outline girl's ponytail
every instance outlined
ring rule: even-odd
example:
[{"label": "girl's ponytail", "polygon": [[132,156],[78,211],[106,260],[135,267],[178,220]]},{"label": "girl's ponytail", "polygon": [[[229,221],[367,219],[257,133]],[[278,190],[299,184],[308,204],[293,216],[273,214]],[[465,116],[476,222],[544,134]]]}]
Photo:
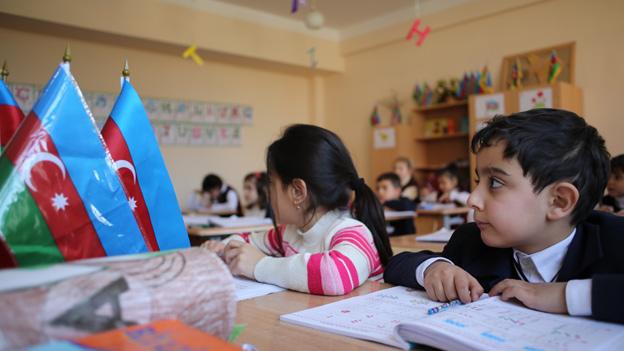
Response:
[{"label": "girl's ponytail", "polygon": [[371,232],[383,267],[388,263],[389,259],[393,255],[386,228],[383,209],[381,205],[370,187],[365,183],[363,178],[354,177],[349,184],[356,194],[352,204],[351,211],[352,216],[366,225]]}]

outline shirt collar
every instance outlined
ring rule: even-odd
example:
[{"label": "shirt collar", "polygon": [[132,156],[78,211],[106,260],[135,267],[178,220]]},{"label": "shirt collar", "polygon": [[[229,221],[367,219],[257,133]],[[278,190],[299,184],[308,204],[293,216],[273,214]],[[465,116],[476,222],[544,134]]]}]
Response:
[{"label": "shirt collar", "polygon": [[535,268],[544,282],[549,282],[553,281],[560,270],[569,246],[573,239],[576,233],[576,226],[567,237],[559,242],[547,248],[529,255],[513,248],[513,256],[523,269],[523,272],[526,268],[522,261],[526,262],[525,258],[529,258]]}]

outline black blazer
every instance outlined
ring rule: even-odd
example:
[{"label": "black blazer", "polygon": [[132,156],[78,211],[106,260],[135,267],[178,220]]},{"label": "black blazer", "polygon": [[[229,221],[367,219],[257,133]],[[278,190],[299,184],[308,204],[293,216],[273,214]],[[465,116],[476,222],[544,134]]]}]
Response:
[{"label": "black blazer", "polygon": [[[410,234],[416,233],[416,230],[413,217],[412,218],[404,219],[389,221],[387,221],[387,225],[393,228],[392,236]],[[416,203],[405,197],[401,196],[399,199],[391,200],[385,202],[383,206],[395,211],[416,211]]]},{"label": "black blazer", "polygon": [[[600,211],[593,211],[586,220],[577,225],[577,232],[569,247],[557,278],[558,283],[576,279],[592,279],[592,318],[624,324],[624,218]],[[506,278],[519,279],[513,265],[511,248],[502,249],[486,246],[481,239],[480,232],[475,223],[468,223],[459,227],[454,233],[442,253],[434,253],[430,251],[412,252],[404,252],[393,257],[385,268],[384,279],[387,283],[423,289],[416,281],[415,270],[422,262],[433,257],[445,257],[475,277],[487,292],[497,283]]]}]

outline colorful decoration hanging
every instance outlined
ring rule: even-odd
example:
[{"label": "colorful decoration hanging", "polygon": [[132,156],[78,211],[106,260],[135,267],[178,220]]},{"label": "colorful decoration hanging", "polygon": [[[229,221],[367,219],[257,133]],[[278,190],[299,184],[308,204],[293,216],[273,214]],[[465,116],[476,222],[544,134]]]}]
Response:
[{"label": "colorful decoration hanging", "polygon": [[394,102],[392,108],[392,112],[391,123],[392,125],[401,124],[402,120],[402,117],[400,109],[400,104],[397,97],[395,95],[394,100]]},{"label": "colorful decoration hanging", "polygon": [[420,85],[418,84],[416,84],[414,88],[414,90],[412,96],[417,105],[421,105],[421,99],[423,94],[423,90],[422,90]]},{"label": "colorful decoration hanging", "polygon": [[428,35],[430,31],[430,27],[429,26],[425,26],[422,31],[417,28],[420,26],[420,19],[417,18],[413,23],[410,30],[406,36],[406,40],[411,41],[414,36],[415,35],[419,36],[415,43],[417,47],[421,46],[424,41]]},{"label": "colorful decoration hanging", "polygon": [[305,6],[306,4],[306,0],[292,0],[291,9],[291,14],[293,14],[297,12],[299,8],[299,6]]},{"label": "colorful decoration hanging", "polygon": [[182,57],[185,59],[190,57],[197,65],[202,66],[204,63],[203,59],[197,54],[197,46],[198,45],[194,44],[189,47],[183,52]]},{"label": "colorful decoration hanging", "polygon": [[561,74],[562,68],[560,60],[557,54],[556,50],[553,50],[550,57],[550,64],[548,78],[548,83],[552,83],[556,82],[557,78]]}]

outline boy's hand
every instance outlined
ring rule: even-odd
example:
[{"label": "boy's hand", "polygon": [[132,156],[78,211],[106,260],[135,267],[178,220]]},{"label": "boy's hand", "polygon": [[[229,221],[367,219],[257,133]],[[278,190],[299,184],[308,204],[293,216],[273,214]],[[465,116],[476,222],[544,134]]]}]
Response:
[{"label": "boy's hand", "polygon": [[490,296],[501,295],[501,300],[507,300],[515,298],[523,303],[526,307],[541,311],[555,313],[562,313],[567,314],[566,295],[565,296],[566,282],[556,283],[530,283],[519,280],[509,279],[505,279],[494,286],[489,293]]},{"label": "boy's hand", "polygon": [[219,241],[215,240],[208,240],[201,244],[201,247],[206,249],[216,254],[220,257],[223,258],[224,248],[225,250],[225,244]]},{"label": "boy's hand", "polygon": [[439,196],[438,201],[440,203],[447,203],[451,202],[450,197],[450,193],[446,192]]},{"label": "boy's hand", "polygon": [[230,269],[231,273],[235,275],[239,275],[247,277],[251,279],[255,279],[254,275],[255,265],[263,258],[267,256],[252,245],[239,241],[233,240],[226,245],[224,251],[224,260]]},{"label": "boy's hand", "polygon": [[482,287],[476,279],[464,270],[456,266],[444,261],[438,261],[431,264],[424,272],[424,286],[428,296],[433,300],[444,302],[459,299],[464,303],[469,303],[478,300],[484,291]]}]

